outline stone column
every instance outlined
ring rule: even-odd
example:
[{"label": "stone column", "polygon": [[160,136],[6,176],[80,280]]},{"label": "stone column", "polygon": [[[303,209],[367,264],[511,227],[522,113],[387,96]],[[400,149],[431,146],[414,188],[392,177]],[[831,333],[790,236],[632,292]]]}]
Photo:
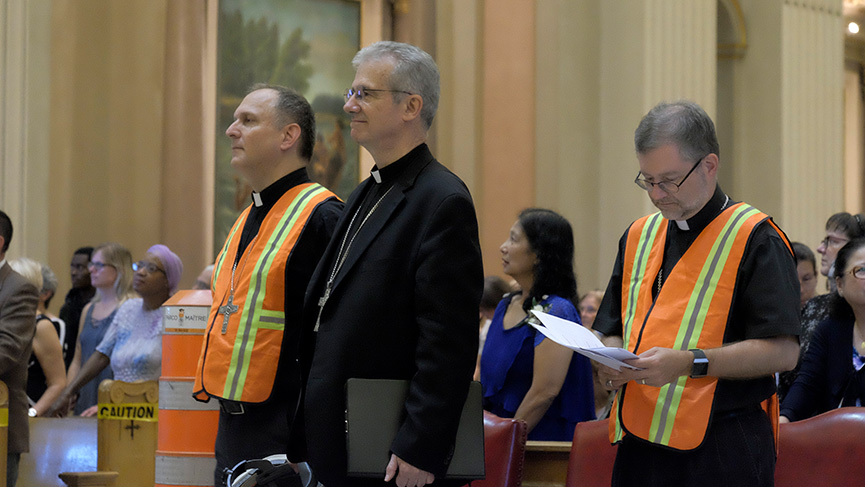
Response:
[{"label": "stone column", "polygon": [[618,240],[628,225],[638,217],[656,210],[645,193],[632,183],[638,169],[633,143],[633,134],[640,120],[648,110],[659,102],[685,98],[700,103],[712,117],[715,111],[716,75],[716,30],[717,0],[627,0],[615,2],[600,2],[601,41],[600,46],[600,150],[597,180],[601,216],[597,225],[599,274],[608,276],[617,251]]},{"label": "stone column", "polygon": [[749,45],[744,57],[734,62],[732,81],[734,85],[733,98],[724,102],[733,104],[733,185],[728,191],[738,199],[745,200],[774,217],[791,240],[800,241],[814,249],[823,235],[826,219],[835,212],[844,211],[843,112],[843,38],[841,20],[841,2],[822,0],[740,0],[748,29]]},{"label": "stone column", "polygon": [[[841,22],[841,2],[824,0],[785,0],[782,7],[781,64],[781,151],[782,171],[780,177],[782,213],[778,216],[791,239],[802,240],[813,248],[822,236],[827,216],[844,209],[843,104],[844,67]],[[853,212],[862,211],[854,207]]]},{"label": "stone column", "polygon": [[535,56],[536,16],[535,3],[522,0],[498,0],[483,3],[482,12],[483,36],[481,42],[482,50],[481,131],[481,166],[478,178],[480,189],[476,194],[476,204],[481,221],[480,236],[486,274],[501,274],[499,246],[505,239],[520,210],[535,204],[535,168],[536,60]]},{"label": "stone column", "polygon": [[216,2],[197,1],[167,2],[165,50],[164,92],[162,125],[163,141],[161,162],[163,197],[159,206],[162,241],[181,257],[185,265],[182,287],[191,286],[200,270],[206,265],[213,262],[214,164],[215,130],[216,42],[215,22],[209,22],[210,16],[215,21]]},{"label": "stone column", "polygon": [[48,93],[50,82],[48,65],[50,57],[49,46],[50,33],[49,29],[50,3],[21,0],[0,0],[0,65],[0,159],[0,208],[9,215],[15,228],[14,239],[8,258],[24,255],[43,261],[47,260],[48,246],[46,237],[49,226],[48,170],[49,110]]}]

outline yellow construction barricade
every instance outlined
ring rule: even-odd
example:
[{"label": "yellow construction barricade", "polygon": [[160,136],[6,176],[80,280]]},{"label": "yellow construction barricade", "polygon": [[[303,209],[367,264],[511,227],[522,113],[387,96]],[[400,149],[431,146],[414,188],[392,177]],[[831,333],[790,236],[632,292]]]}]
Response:
[{"label": "yellow construction barricade", "polygon": [[154,485],[154,456],[156,451],[159,391],[157,381],[129,382],[106,380],[100,384],[98,396],[98,453],[97,470],[118,472],[117,484],[126,487],[150,487]]}]

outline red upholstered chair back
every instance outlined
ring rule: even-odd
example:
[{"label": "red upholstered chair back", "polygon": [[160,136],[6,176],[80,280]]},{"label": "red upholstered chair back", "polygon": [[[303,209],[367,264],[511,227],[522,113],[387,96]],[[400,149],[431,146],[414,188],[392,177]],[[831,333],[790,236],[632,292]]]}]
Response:
[{"label": "red upholstered chair back", "polygon": [[581,422],[576,426],[567,470],[566,487],[609,487],[611,483],[612,473],[617,447],[610,444],[608,433],[608,420]]},{"label": "red upholstered chair back", "polygon": [[[780,426],[779,450],[775,475],[776,487],[859,485],[865,477],[865,408],[841,408],[804,420]],[[609,443],[608,432],[608,420],[579,423],[576,428],[570,456],[566,483],[566,487],[608,487],[611,483],[612,470],[617,448]]]},{"label": "red upholstered chair back", "polygon": [[484,410],[485,468],[486,479],[471,482],[471,487],[520,487],[522,480],[527,434],[527,424],[522,420],[501,418]]},{"label": "red upholstered chair back", "polygon": [[865,408],[851,408],[833,410],[811,418],[787,424],[780,425],[779,450],[775,473],[776,487],[807,486],[830,486],[861,485],[865,476]]}]

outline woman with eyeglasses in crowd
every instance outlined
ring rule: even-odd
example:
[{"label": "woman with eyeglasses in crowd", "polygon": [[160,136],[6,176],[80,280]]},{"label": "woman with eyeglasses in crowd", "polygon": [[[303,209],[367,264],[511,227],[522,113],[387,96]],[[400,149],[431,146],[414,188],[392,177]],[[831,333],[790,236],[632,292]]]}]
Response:
[{"label": "woman with eyeglasses in crowd", "polygon": [[[130,382],[159,379],[161,370],[162,304],[177,290],[183,268],[180,258],[165,245],[157,244],[148,249],[143,259],[130,265],[128,271],[134,271],[133,288],[140,297],[130,299],[121,304],[105,336],[94,352],[75,377],[71,379],[52,409],[59,408],[85,384],[110,365],[115,379]],[[95,407],[88,414],[95,413]]]},{"label": "woman with eyeglasses in crowd", "polygon": [[811,342],[803,361],[798,375],[781,406],[781,422],[798,421],[839,407],[850,406],[862,406],[865,401],[865,341],[865,238],[856,238],[847,243],[836,253],[834,279],[837,289],[831,304],[829,318],[820,323],[811,338]]},{"label": "woman with eyeglasses in crowd", "polygon": [[[108,242],[95,247],[88,266],[91,283],[96,290],[95,296],[82,310],[79,326],[79,333],[71,363],[67,372],[67,378],[71,379],[78,375],[82,365],[92,356],[97,346],[102,340],[120,305],[128,299],[134,297],[132,289],[131,253],[122,245],[112,242]],[[80,415],[96,404],[99,384],[104,380],[113,378],[111,370],[107,369],[79,388],[79,393],[74,405],[74,414]]]},{"label": "woman with eyeglasses in crowd", "polygon": [[831,215],[825,225],[826,233],[824,238],[819,244],[816,250],[821,256],[819,272],[827,279],[830,293],[818,295],[805,302],[801,310],[800,352],[798,365],[791,371],[779,374],[778,387],[779,400],[783,400],[798,374],[803,359],[808,350],[811,336],[819,324],[829,317],[832,302],[836,298],[834,274],[833,267],[839,250],[848,242],[856,238],[865,237],[865,215],[842,212]]}]

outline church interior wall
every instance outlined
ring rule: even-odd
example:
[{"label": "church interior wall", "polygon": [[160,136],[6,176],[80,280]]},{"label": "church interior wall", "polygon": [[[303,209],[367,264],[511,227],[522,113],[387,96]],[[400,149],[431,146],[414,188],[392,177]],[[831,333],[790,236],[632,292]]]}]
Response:
[{"label": "church interior wall", "polygon": [[[861,162],[863,145],[844,141],[861,140],[861,109],[844,119],[843,37],[833,30],[840,22],[840,1],[732,0],[667,1],[525,0],[363,0],[363,44],[387,37],[417,43],[434,54],[442,72],[442,100],[430,143],[436,155],[465,180],[475,198],[487,273],[501,274],[498,248],[520,209],[530,206],[550,207],[567,216],[575,228],[577,269],[582,291],[604,286],[615,255],[618,238],[630,221],[654,209],[634,184],[633,131],[642,115],[660,99],[693,98],[717,119],[722,145],[721,184],[734,198],[747,201],[775,216],[790,237],[816,247],[826,216],[837,211],[862,211],[861,168],[844,162],[844,148]],[[156,241],[177,248],[187,267],[183,283],[189,285],[214,249],[209,247],[212,168],[212,129],[196,130],[211,119],[215,0],[189,1],[184,9],[167,0],[107,2],[100,0],[0,0],[2,11],[29,28],[21,41],[0,40],[6,63],[23,54],[27,61],[11,67],[26,70],[23,78],[4,69],[1,99],[6,107],[24,95],[27,120],[24,143],[5,115],[0,141],[3,151],[0,206],[13,209],[17,239],[11,256],[24,255],[47,261],[59,275],[63,293],[68,286],[67,260],[75,247],[107,240],[122,241],[137,256]],[[740,58],[718,59],[716,45],[724,33],[718,11],[739,4],[747,29],[748,48]]]}]

